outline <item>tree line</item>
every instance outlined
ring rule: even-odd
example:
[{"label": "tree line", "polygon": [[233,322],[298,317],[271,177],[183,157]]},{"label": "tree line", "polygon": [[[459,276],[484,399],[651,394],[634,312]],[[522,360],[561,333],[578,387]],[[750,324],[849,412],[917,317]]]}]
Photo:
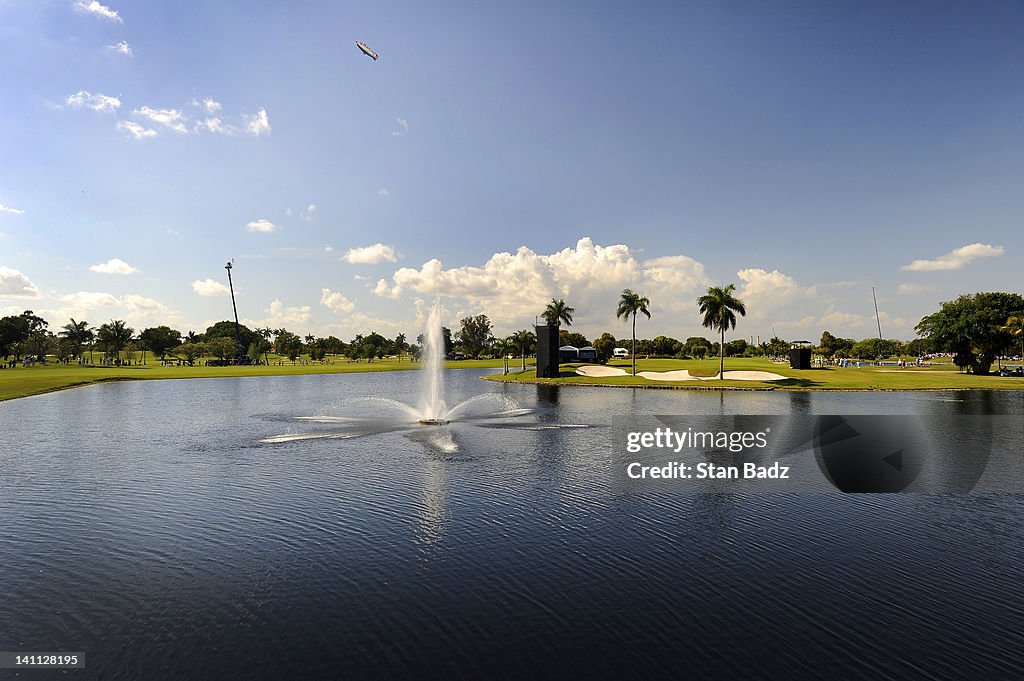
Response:
[{"label": "tree line", "polygon": [[[97,354],[101,363],[146,362],[148,357],[192,364],[206,356],[229,362],[243,356],[249,361],[270,363],[270,353],[294,361],[305,355],[316,362],[330,355],[371,362],[386,357],[418,359],[425,341],[422,334],[411,344],[403,333],[392,339],[375,332],[360,334],[346,342],[334,336],[299,335],[286,329],[237,327],[233,321],[221,321],[200,332],[183,333],[166,325],[145,328],[137,333],[122,320],[111,320],[96,327],[72,318],[54,333],[43,318],[28,310],[18,315],[0,317],[0,356],[6,364],[9,358],[44,361],[48,355],[61,362],[95,363]],[[957,367],[979,374],[987,374],[999,357],[1019,351],[1024,358],[1024,297],[1016,293],[972,293],[940,304],[940,310],[923,318],[915,328],[919,336],[910,342],[873,338],[854,340],[823,332],[815,352],[825,357],[874,359],[950,352]],[[725,342],[725,332],[736,328],[738,318],[746,315],[746,306],[734,296],[735,285],[712,287],[696,301],[704,326],[717,332],[718,340],[695,335],[682,340],[662,335],[652,338],[636,338],[637,316],[651,317],[649,299],[626,288],[617,303],[616,316],[632,325],[629,341],[608,331],[592,339],[563,327],[571,327],[575,312],[563,299],[552,299],[541,315],[549,325],[559,326],[560,345],[593,346],[599,361],[608,362],[616,347],[628,347],[635,368],[636,356],[667,358],[701,358],[718,355],[723,369],[725,357],[784,357],[791,343],[777,336],[755,345],[742,338]],[[461,318],[457,331],[443,327],[445,354],[459,353],[468,358],[520,358],[524,370],[527,358],[536,352],[536,335],[532,329],[520,329],[505,337],[495,336],[490,318],[483,314]]]}]

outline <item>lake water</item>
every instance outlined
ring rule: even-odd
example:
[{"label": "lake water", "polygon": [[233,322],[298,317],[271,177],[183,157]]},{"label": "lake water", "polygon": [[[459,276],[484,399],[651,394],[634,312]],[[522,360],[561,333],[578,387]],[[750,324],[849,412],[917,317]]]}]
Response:
[{"label": "lake water", "polygon": [[[396,430],[348,424],[342,438],[337,423],[295,418],[385,412],[383,403],[351,401],[369,394],[415,403],[419,380],[413,373],[393,373],[116,383],[0,403],[0,651],[82,651],[87,665],[78,678],[141,679],[415,677],[458,678],[503,677],[874,678],[1009,678],[1024,668],[1024,495],[1003,494],[694,493],[675,486],[624,489],[613,480],[611,440],[624,421],[659,414],[921,414],[937,421],[954,414],[1024,414],[1023,393],[860,393],[704,392],[498,385],[479,381],[479,371],[447,371],[449,404],[486,392],[513,400],[531,413],[511,418]],[[331,437],[265,442],[266,438],[312,434]],[[62,672],[34,671],[21,676],[45,679]]]}]

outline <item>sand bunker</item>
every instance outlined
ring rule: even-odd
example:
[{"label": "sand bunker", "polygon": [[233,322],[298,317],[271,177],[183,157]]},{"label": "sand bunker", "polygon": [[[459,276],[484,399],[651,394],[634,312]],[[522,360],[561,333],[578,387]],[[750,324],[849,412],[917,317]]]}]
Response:
[{"label": "sand bunker", "polygon": [[652,372],[648,371],[640,372],[637,375],[649,380],[662,381],[684,381],[701,380],[701,377],[691,376],[687,370],[678,370],[666,372]]},{"label": "sand bunker", "polygon": [[[654,381],[666,381],[719,380],[719,376],[707,377],[698,377],[690,375],[687,369],[664,372],[652,372],[648,371],[638,372],[637,376]],[[725,371],[723,377],[727,380],[752,381],[772,381],[785,380],[787,376],[765,371]],[[604,377],[629,375],[626,371],[618,368],[592,365],[586,365],[575,369],[578,375],[590,377]]]},{"label": "sand bunker", "polygon": [[611,367],[592,365],[586,365],[576,368],[576,374],[587,377],[601,377],[622,376],[628,374],[623,369]]}]

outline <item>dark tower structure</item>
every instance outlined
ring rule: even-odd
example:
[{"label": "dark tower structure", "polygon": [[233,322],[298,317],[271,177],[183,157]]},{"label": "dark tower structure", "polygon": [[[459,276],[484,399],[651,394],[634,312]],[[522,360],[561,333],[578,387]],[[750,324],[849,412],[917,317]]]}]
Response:
[{"label": "dark tower structure", "polygon": [[536,363],[536,377],[541,378],[557,378],[559,374],[559,326],[551,325],[537,325],[536,330],[537,346]]}]

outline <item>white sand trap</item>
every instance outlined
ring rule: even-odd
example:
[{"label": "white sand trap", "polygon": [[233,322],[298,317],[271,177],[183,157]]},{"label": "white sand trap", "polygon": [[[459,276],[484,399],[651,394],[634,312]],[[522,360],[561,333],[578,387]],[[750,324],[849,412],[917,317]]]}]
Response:
[{"label": "white sand trap", "polygon": [[676,370],[678,371],[658,372],[652,372],[648,371],[640,372],[637,375],[649,380],[662,381],[684,381],[701,380],[700,377],[691,376],[687,370]]},{"label": "white sand trap", "polygon": [[[638,372],[637,376],[654,381],[683,381],[702,380],[706,381],[719,380],[719,376],[705,377],[698,377],[690,375],[687,369],[664,372],[654,372],[648,371]],[[723,374],[726,380],[752,381],[771,381],[786,380],[786,376],[764,371],[727,371]],[[592,365],[585,365],[576,369],[576,374],[588,377],[605,377],[629,375],[623,369],[611,367]]]},{"label": "white sand trap", "polygon": [[627,372],[620,368],[592,365],[586,365],[577,368],[575,373],[582,376],[589,377],[606,377],[627,375]]}]

